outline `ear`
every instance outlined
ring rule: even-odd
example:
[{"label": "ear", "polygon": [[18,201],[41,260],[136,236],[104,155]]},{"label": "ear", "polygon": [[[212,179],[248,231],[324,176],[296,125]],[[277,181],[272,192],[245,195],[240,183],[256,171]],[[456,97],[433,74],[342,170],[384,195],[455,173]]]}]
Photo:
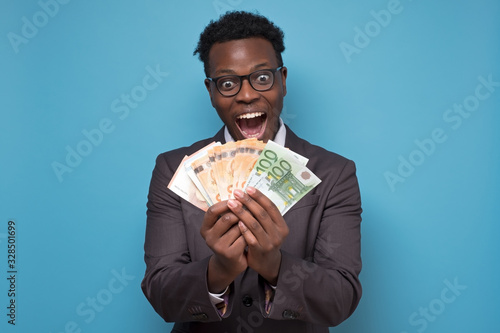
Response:
[{"label": "ear", "polygon": [[283,89],[283,96],[286,96],[287,91],[286,88],[287,69],[287,68],[288,67],[283,67],[280,72],[281,72],[282,85]]},{"label": "ear", "polygon": [[214,106],[213,95],[212,87],[211,82],[210,80],[206,79],[204,81],[206,89],[207,89],[210,99],[212,106]]}]

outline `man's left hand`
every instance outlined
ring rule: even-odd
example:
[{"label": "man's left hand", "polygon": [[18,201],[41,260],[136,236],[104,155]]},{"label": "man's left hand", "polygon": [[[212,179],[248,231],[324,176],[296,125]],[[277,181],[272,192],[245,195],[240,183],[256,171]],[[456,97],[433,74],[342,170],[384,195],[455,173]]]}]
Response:
[{"label": "man's left hand", "polygon": [[239,226],[248,246],[247,258],[248,266],[253,269],[272,285],[276,285],[281,261],[281,246],[289,232],[288,226],[274,203],[258,190],[252,187],[247,187],[246,193],[240,190],[234,190],[235,200],[228,200],[228,208],[240,219]]}]

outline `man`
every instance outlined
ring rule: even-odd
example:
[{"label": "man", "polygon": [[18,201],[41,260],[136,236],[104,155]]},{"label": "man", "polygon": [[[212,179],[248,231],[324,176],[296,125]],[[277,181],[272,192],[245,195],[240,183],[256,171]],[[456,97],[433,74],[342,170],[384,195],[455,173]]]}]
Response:
[{"label": "man", "polygon": [[[142,285],[144,293],[156,311],[167,321],[176,322],[173,332],[328,332],[328,326],[338,325],[353,313],[361,297],[361,287],[358,277],[361,269],[360,246],[361,203],[354,163],[297,137],[279,118],[286,93],[287,68],[283,66],[281,54],[284,50],[282,31],[264,17],[246,12],[230,12],[206,26],[195,51],[203,62],[207,78],[205,83],[212,104],[225,125],[214,137],[158,156],[149,190],[145,250],[146,272]],[[225,142],[255,137],[266,142],[270,139],[308,158],[308,167],[323,181],[282,216],[272,202],[256,189],[248,187],[246,192],[234,191],[235,198],[214,204],[205,213],[166,188],[182,159],[214,141]]]}]

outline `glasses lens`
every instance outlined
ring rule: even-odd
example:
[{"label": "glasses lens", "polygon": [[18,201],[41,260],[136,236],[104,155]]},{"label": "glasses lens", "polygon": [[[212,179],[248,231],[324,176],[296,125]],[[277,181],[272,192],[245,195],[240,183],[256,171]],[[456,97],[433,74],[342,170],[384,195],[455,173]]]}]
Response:
[{"label": "glasses lens", "polygon": [[268,70],[261,70],[263,71],[258,71],[254,73],[250,76],[250,80],[254,89],[260,91],[262,91],[267,90],[271,88],[273,84],[274,78],[273,72]]},{"label": "glasses lens", "polygon": [[265,91],[271,89],[273,85],[274,81],[274,72],[277,70],[260,70],[245,76],[229,75],[220,77],[214,80],[220,93],[225,96],[233,96],[237,94],[241,88],[242,78],[247,77],[251,85],[255,90],[260,91]]},{"label": "glasses lens", "polygon": [[238,91],[240,83],[240,78],[237,76],[225,76],[218,79],[217,84],[218,90],[224,95],[230,95],[235,93]]}]

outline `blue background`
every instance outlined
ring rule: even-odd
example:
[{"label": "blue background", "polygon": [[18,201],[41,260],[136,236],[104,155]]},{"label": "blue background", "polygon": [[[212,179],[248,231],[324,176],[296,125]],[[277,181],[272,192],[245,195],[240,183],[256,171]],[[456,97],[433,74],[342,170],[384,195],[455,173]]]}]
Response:
[{"label": "blue background", "polygon": [[[192,54],[203,27],[223,11],[232,9],[257,10],[285,30],[286,51],[283,55],[289,73],[283,118],[299,136],[356,161],[363,200],[362,246],[364,266],[361,277],[365,293],[355,314],[332,332],[488,332],[500,329],[498,310],[500,271],[499,266],[500,132],[500,2],[492,0],[470,1],[401,0],[397,6],[389,0],[337,1],[260,1],[240,0],[200,1],[70,1],[41,13],[42,5],[55,0],[29,1],[0,0],[0,74],[1,107],[0,130],[1,181],[0,202],[0,284],[1,332],[168,332],[170,327],[154,312],[139,288],[144,271],[143,254],[146,197],[156,154],[214,135],[222,124],[210,104],[203,83],[203,65]],[[17,229],[16,327],[7,324],[7,221],[15,220]],[[67,149],[79,148],[87,154],[58,176],[53,164],[66,165]],[[140,102],[127,114],[112,107],[113,101],[133,92]],[[164,72],[153,90],[140,90],[148,67]],[[83,131],[93,131],[108,120],[108,133],[94,137],[95,145],[85,146]],[[472,110],[465,118],[453,112],[453,105],[467,103]],[[395,13],[381,25],[374,18],[389,6]],[[428,143],[437,128],[442,142]],[[478,77],[497,82],[488,90]],[[357,51],[349,55],[341,50],[348,44]],[[446,283],[460,286],[453,293]],[[36,32],[25,22],[37,23]],[[477,88],[483,99],[474,98]],[[415,141],[428,144],[420,149]]]}]

